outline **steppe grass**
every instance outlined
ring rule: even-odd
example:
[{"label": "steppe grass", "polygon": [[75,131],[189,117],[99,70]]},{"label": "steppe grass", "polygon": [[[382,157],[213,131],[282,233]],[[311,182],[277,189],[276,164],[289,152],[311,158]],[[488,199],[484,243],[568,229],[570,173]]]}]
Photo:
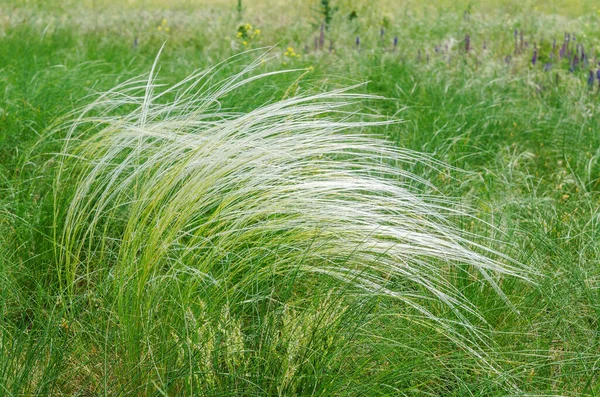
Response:
[{"label": "steppe grass", "polygon": [[[404,5],[340,2],[322,49],[313,49],[320,32],[318,18],[307,4],[246,4],[241,21],[234,4],[124,4],[120,9],[101,2],[10,3],[3,5],[0,23],[0,314],[0,387],[6,395],[58,394],[339,395],[594,395],[599,393],[599,229],[597,84],[587,87],[587,69],[555,64],[549,73],[531,63],[532,45],[514,54],[513,29],[525,29],[527,41],[538,41],[541,57],[548,57],[551,39],[570,31],[592,54],[600,24],[593,2],[488,2],[483,5],[410,3]],[[262,32],[248,41],[235,35],[247,22]],[[164,41],[165,46],[148,87],[148,74]],[[218,66],[208,74],[185,80],[193,72]],[[464,53],[464,34],[470,34],[473,51]],[[451,54],[436,54],[435,45],[453,47]],[[220,61],[252,48],[233,62]],[[205,88],[179,96],[188,87]],[[346,18],[355,9],[358,20]]]}]

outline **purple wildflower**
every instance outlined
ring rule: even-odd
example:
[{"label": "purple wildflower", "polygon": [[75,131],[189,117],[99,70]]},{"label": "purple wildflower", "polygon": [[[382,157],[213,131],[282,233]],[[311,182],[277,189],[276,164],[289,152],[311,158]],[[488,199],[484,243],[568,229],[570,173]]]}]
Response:
[{"label": "purple wildflower", "polygon": [[396,49],[398,44],[398,38],[399,37],[395,36],[393,41],[393,45],[394,49]]},{"label": "purple wildflower", "polygon": [[593,88],[594,80],[594,71],[592,70],[590,70],[589,73],[588,81],[587,81],[589,88]]},{"label": "purple wildflower", "polygon": [[532,59],[532,65],[535,66],[538,58],[538,51],[537,46],[534,42],[534,49]]},{"label": "purple wildflower", "polygon": [[138,37],[136,37],[134,38],[133,47],[135,49],[137,49],[138,45]]},{"label": "purple wildflower", "polygon": [[576,54],[573,58],[570,68],[571,73],[572,72],[576,72],[574,71],[578,68],[579,60],[579,59],[577,55]]},{"label": "purple wildflower", "polygon": [[468,34],[466,34],[465,39],[465,47],[466,53],[468,53],[470,49],[471,40],[470,39],[470,35]]},{"label": "purple wildflower", "polygon": [[356,36],[355,43],[356,47],[358,48],[360,44],[360,40],[359,36]]}]

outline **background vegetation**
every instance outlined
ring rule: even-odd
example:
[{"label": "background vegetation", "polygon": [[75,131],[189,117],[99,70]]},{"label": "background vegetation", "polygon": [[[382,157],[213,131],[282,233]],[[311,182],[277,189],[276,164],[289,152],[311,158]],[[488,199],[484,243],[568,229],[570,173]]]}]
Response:
[{"label": "background vegetation", "polygon": [[[58,1],[17,0],[0,3],[0,358],[0,389],[4,395],[457,395],[600,395],[600,128],[598,124],[599,79],[596,52],[600,45],[600,11],[595,1],[377,1],[343,0],[326,2],[284,1],[176,1]],[[387,98],[366,97],[350,106],[359,133],[376,135],[390,146],[427,154],[427,159],[414,157],[397,168],[424,179],[404,181],[406,189],[425,197],[443,197],[447,217],[447,227],[496,253],[485,254],[506,267],[512,257],[530,279],[493,274],[506,299],[466,260],[451,268],[438,258],[439,277],[477,311],[458,314],[436,300],[424,299],[419,303],[446,325],[468,320],[468,325],[444,329],[400,301],[324,277],[257,271],[286,256],[269,245],[268,255],[260,256],[251,247],[286,240],[277,234],[253,236],[230,257],[203,259],[226,284],[202,284],[193,272],[157,261],[140,236],[125,249],[126,222],[138,221],[152,235],[152,222],[162,219],[153,212],[131,215],[135,208],[115,207],[109,222],[92,222],[80,216],[99,203],[91,194],[76,223],[69,209],[87,169],[64,155],[87,154],[93,161],[104,158],[103,145],[71,147],[63,121],[73,119],[102,92],[150,70],[163,43],[158,82],[170,85],[243,51],[249,51],[214,72],[215,80],[226,79],[266,54],[249,76],[288,69],[297,70],[249,83],[218,99],[221,110],[245,114],[277,101],[367,82],[351,92]],[[364,129],[365,113],[399,121]],[[114,114],[132,114],[136,101],[125,102]],[[64,227],[81,227],[67,246]],[[77,136],[83,140],[102,128],[95,124]],[[402,278],[389,280],[395,286],[409,289]],[[101,239],[94,240],[86,229],[91,224]],[[310,252],[310,237],[304,236],[302,247]],[[126,190],[117,203],[127,203]],[[177,251],[183,264],[186,252]]]}]

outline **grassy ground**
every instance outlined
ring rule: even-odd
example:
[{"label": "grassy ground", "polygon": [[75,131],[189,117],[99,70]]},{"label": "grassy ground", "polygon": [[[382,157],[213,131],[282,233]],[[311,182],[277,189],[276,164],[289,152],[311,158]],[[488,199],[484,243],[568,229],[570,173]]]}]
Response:
[{"label": "grassy ground", "polygon": [[[598,123],[599,80],[588,83],[589,72],[597,69],[596,51],[600,46],[600,11],[594,1],[564,1],[410,2],[341,0],[321,43],[321,19],[316,2],[243,2],[241,13],[233,1],[174,1],[167,7],[156,1],[21,1],[0,5],[0,347],[0,389],[4,395],[62,394],[69,395],[587,395],[600,395],[600,127]],[[414,308],[382,294],[367,294],[351,285],[314,273],[275,270],[270,264],[304,260],[274,242],[310,252],[320,251],[306,234],[256,234],[241,240],[233,233],[230,256],[193,256],[184,249],[195,240],[178,240],[180,252],[158,255],[164,240],[147,244],[134,230],[137,225],[150,236],[163,220],[158,214],[183,187],[173,183],[151,212],[136,214],[126,192],[114,201],[111,216],[90,226],[98,234],[74,233],[68,241],[69,209],[87,171],[75,168],[62,153],[66,134],[59,122],[119,83],[149,71],[164,42],[158,81],[169,85],[240,52],[255,49],[215,72],[215,80],[226,78],[267,52],[268,56],[249,75],[293,68],[299,70],[253,82],[220,99],[220,108],[245,113],[275,101],[365,82],[352,92],[385,97],[362,100],[360,111],[404,122],[361,129],[388,142],[390,146],[422,152],[445,165],[411,160],[400,165],[437,188],[413,181],[407,186],[422,196],[444,196],[445,207],[462,210],[455,215],[447,211],[448,225],[492,252],[489,257],[507,266],[509,257],[528,270],[529,280],[507,275],[492,274],[507,300],[468,263],[450,267],[437,257],[435,272],[478,311],[459,315],[435,299],[424,299],[419,303],[443,323],[432,322]],[[432,297],[401,277],[382,274],[392,288]],[[68,149],[68,154],[100,155],[107,141],[99,140],[98,148]],[[210,283],[189,269],[205,269],[223,283]],[[587,56],[572,63],[578,44],[583,44]],[[565,33],[571,34],[568,49],[560,58]],[[92,223],[84,216],[77,226],[84,230]],[[201,224],[202,214],[194,214],[189,224]],[[115,112],[125,115],[136,106],[122,107]],[[94,208],[100,198],[91,194],[89,203]],[[460,319],[469,323],[446,329]]]}]

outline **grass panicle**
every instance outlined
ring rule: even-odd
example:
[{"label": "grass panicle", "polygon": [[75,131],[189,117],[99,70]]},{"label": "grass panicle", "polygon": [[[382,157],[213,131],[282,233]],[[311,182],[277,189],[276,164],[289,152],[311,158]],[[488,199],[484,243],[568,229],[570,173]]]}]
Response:
[{"label": "grass panicle", "polygon": [[[469,316],[477,316],[477,311],[448,280],[448,268],[471,268],[502,294],[495,280],[499,274],[527,278],[527,271],[509,260],[498,261],[485,254],[499,255],[470,241],[444,218],[451,201],[422,194],[416,186],[428,183],[403,169],[403,165],[419,163],[437,164],[425,155],[392,147],[384,141],[362,131],[375,125],[396,128],[396,121],[361,112],[355,105],[373,96],[354,93],[355,87],[297,96],[266,104],[244,114],[222,108],[219,101],[257,80],[267,80],[275,73],[251,74],[260,62],[260,58],[241,72],[220,80],[214,79],[214,69],[198,72],[170,88],[157,84],[155,66],[144,84],[141,79],[133,79],[99,97],[70,127],[63,154],[64,168],[57,179],[57,207],[65,209],[60,214],[61,265],[66,288],[72,293],[78,279],[93,275],[97,267],[108,262],[119,285],[135,284],[136,295],[142,298],[148,284],[157,277],[183,272],[193,275],[197,285],[216,284],[239,302],[259,300],[288,285],[281,284],[293,274],[300,289],[308,287],[314,278],[326,277],[351,284],[358,292],[393,297],[456,337],[454,327],[427,308],[431,300],[442,302],[454,311],[456,322],[470,328]],[[63,186],[74,187],[69,201],[62,205]],[[271,287],[260,290],[261,283]]]}]

